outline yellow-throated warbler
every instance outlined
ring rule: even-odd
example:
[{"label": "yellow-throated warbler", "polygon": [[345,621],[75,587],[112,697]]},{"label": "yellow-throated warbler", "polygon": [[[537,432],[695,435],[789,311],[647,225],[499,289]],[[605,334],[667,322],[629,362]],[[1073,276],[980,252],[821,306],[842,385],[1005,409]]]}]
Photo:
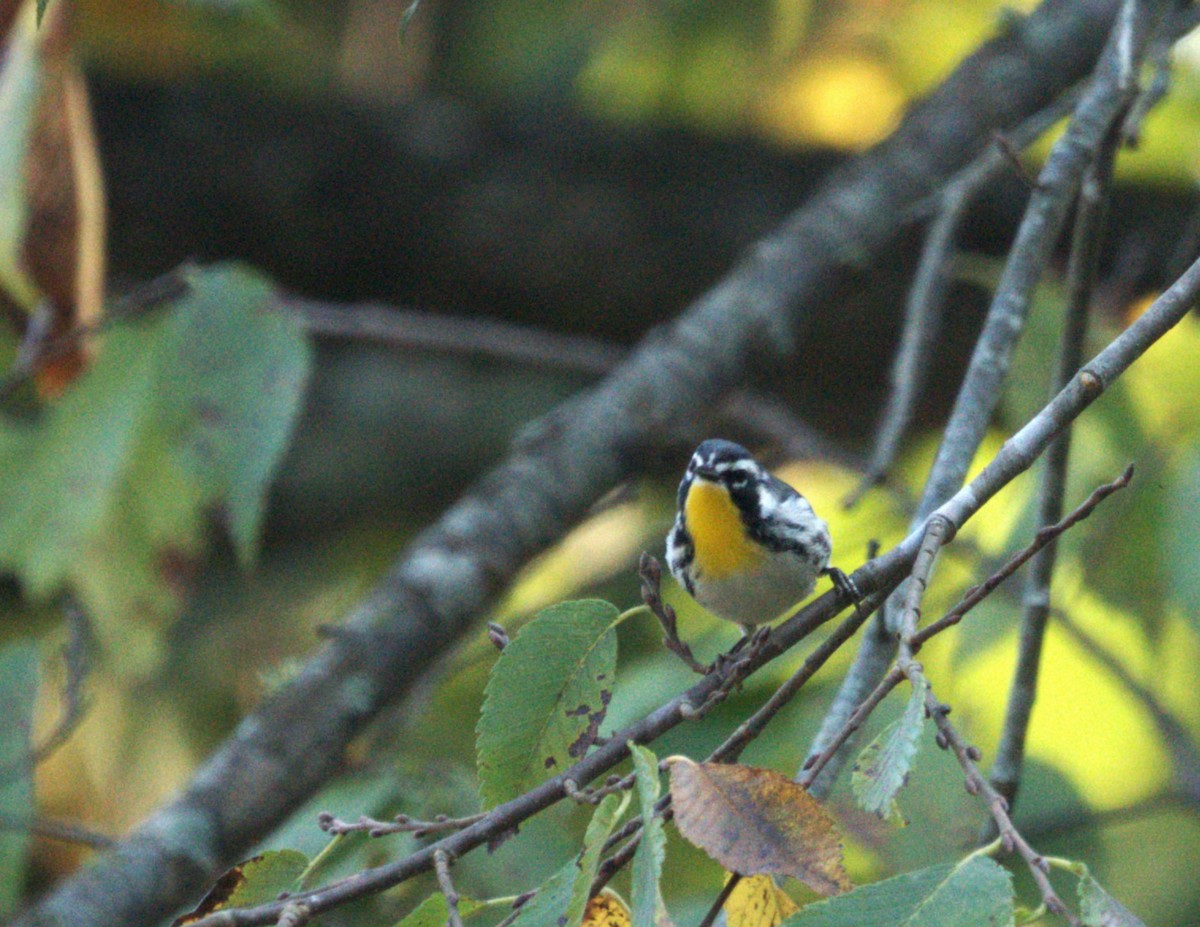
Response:
[{"label": "yellow-throated warbler", "polygon": [[713,614],[741,625],[748,635],[752,626],[772,620],[807,596],[821,575],[832,574],[840,591],[855,595],[845,575],[828,567],[832,542],[826,522],[816,515],[808,501],[793,488],[768,472],[744,447],[730,441],[713,439],[702,442],[693,454],[678,490],[678,515],[665,543],[669,570],[690,595]]}]

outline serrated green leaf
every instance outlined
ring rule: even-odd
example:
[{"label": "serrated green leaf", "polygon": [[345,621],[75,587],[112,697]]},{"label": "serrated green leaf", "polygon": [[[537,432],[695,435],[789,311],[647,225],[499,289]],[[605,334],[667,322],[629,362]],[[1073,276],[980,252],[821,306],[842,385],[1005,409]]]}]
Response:
[{"label": "serrated green leaf", "polygon": [[784,921],[781,927],[1005,927],[1014,923],[1014,907],[1011,874],[987,857],[971,857],[959,864],[931,867],[860,887],[848,893],[811,904]]},{"label": "serrated green leaf", "polygon": [[304,854],[294,850],[284,849],[267,851],[232,867],[219,879],[195,910],[172,921],[172,927],[182,927],[215,912],[234,908],[249,907],[274,901],[284,892],[293,892],[299,888],[299,880],[310,863]]},{"label": "serrated green leaf", "polygon": [[924,704],[928,684],[919,676],[901,717],[889,725],[863,750],[854,766],[851,781],[853,793],[861,808],[886,820],[903,821],[895,800],[898,793],[906,782],[919,746],[925,715]]},{"label": "serrated green leaf", "polygon": [[629,801],[629,797],[626,793],[619,797],[611,794],[605,797],[597,807],[585,833],[584,844],[578,857],[563,867],[542,885],[532,899],[520,909],[512,927],[580,927],[586,908],[591,885],[597,873],[604,844]]},{"label": "serrated green leaf", "polygon": [[1107,892],[1090,874],[1086,874],[1078,881],[1078,892],[1080,903],[1079,916],[1085,927],[1145,927],[1144,923]]},{"label": "serrated green leaf", "polygon": [[657,756],[647,748],[629,743],[635,774],[635,783],[642,820],[642,836],[632,863],[631,912],[632,927],[652,927],[666,922],[666,908],[662,897],[660,885],[665,853],[666,837],[661,818],[654,812],[661,790]]},{"label": "serrated green leaf", "polygon": [[[0,704],[5,708],[0,714],[0,815],[9,820],[21,821],[32,818],[34,812],[33,771],[26,762],[30,754],[33,715],[39,680],[39,657],[36,645],[30,641],[19,641],[0,649]],[[0,828],[0,920],[12,913],[22,898],[30,843],[30,832],[18,827]]]},{"label": "serrated green leaf", "polygon": [[0,564],[17,572],[30,595],[46,598],[69,582],[77,589],[109,650],[136,666],[139,648],[152,652],[155,639],[137,617],[159,626],[180,606],[188,568],[205,546],[211,514],[222,513],[242,562],[251,562],[261,524],[266,490],[298,412],[309,365],[309,350],[302,334],[287,316],[272,310],[268,284],[246,270],[222,265],[193,275],[188,294],[144,319],[112,328],[95,362],[55,405],[34,422],[0,421],[0,477],[9,489],[0,500]]},{"label": "serrated green leaf", "polygon": [[503,650],[491,673],[477,730],[477,758],[481,792],[485,807],[499,805],[569,767],[582,758],[596,736],[611,697],[617,658],[617,641],[613,623],[619,612],[612,604],[596,599],[554,605],[538,614]]},{"label": "serrated green leaf", "polygon": [[36,52],[36,34],[28,16],[18,15],[12,24],[0,72],[0,286],[14,301],[27,310],[32,310],[38,299],[37,289],[25,271],[21,256],[27,225],[26,179],[25,160],[32,130],[33,119],[43,80],[42,70]]},{"label": "serrated green leaf", "polygon": [[[438,893],[427,898],[404,918],[395,925],[395,927],[444,927],[448,923],[449,909],[444,895]],[[458,909],[461,916],[465,918],[483,906],[480,902],[460,895],[458,902]]]}]

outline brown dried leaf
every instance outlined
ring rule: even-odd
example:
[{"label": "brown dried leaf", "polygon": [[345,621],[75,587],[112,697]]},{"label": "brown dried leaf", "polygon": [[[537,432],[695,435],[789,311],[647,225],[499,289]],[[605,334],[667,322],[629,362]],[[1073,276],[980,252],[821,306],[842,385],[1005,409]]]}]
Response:
[{"label": "brown dried leaf", "polygon": [[683,757],[669,759],[672,799],[677,827],[683,836],[729,870],[745,875],[765,874],[794,877],[822,895],[832,895],[851,887],[842,865],[842,850],[839,836],[829,815],[803,788],[778,772],[735,764],[696,763]]}]

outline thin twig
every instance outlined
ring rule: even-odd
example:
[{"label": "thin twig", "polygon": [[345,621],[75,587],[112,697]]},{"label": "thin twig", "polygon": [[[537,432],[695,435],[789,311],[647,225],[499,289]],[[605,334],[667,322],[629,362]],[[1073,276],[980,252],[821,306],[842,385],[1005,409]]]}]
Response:
[{"label": "thin twig", "polygon": [[[929,227],[906,303],[902,335],[892,367],[886,406],[876,429],[871,453],[864,477],[843,503],[847,508],[857,503],[868,489],[882,481],[892,466],[922,389],[930,354],[937,341],[937,333],[952,277],[952,252],[959,225],[978,192],[1001,172],[1008,163],[998,143],[993,143],[973,162],[952,179],[941,192],[935,217]],[[1070,111],[1079,97],[1077,91],[1062,94],[1043,110],[1033,115],[1006,136],[1014,147],[1025,149]]]},{"label": "thin twig", "polygon": [[697,927],[711,927],[728,899],[742,879],[742,875],[735,872],[730,875]]},{"label": "thin twig", "polygon": [[449,927],[463,927],[463,921],[458,907],[459,901],[459,896],[453,884],[450,873],[450,856],[444,849],[437,849],[433,855],[433,859],[435,872],[439,886],[447,905]]},{"label": "thin twig", "polygon": [[94,321],[78,324],[59,335],[39,344],[33,354],[20,358],[0,381],[0,402],[7,400],[33,376],[47,364],[75,351],[87,337],[104,331],[119,322],[160,307],[185,295],[189,287],[187,276],[191,269],[191,265],[184,265],[140,285],[114,301],[104,316]]},{"label": "thin twig", "polygon": [[707,666],[696,660],[689,646],[678,637],[677,618],[674,608],[664,601],[661,594],[661,567],[657,559],[644,551],[640,557],[638,574],[641,580],[641,594],[644,603],[659,622],[664,632],[663,645],[680,659],[694,672],[702,676],[711,671],[712,666]]},{"label": "thin twig", "polygon": [[[1067,297],[1060,346],[1050,389],[1051,397],[1063,389],[1082,361],[1089,309],[1097,275],[1113,169],[1122,131],[1116,123],[1084,178],[1080,191],[1067,272]],[[1056,559],[1056,544],[1052,538],[1033,557],[1026,582],[1019,636],[1018,655],[997,753],[989,779],[1012,806],[1016,797],[1023,764],[1025,740],[1036,696],[1039,666],[1050,603],[1050,586]],[[1062,519],[1072,430],[1068,426],[1050,446],[1045,456],[1038,502],[1037,525],[1047,527]]]},{"label": "thin twig", "polygon": [[76,822],[38,816],[26,818],[13,816],[0,812],[0,830],[9,831],[22,831],[41,838],[77,844],[95,849],[109,849],[116,841],[112,837],[98,832]]},{"label": "thin twig", "polygon": [[317,825],[325,832],[335,836],[350,833],[365,833],[373,839],[398,833],[410,833],[417,837],[423,837],[435,833],[460,830],[477,823],[485,817],[484,812],[455,819],[442,814],[429,821],[416,819],[404,814],[398,814],[390,821],[379,821],[363,814],[353,822],[344,821],[327,812],[320,812],[317,817]]},{"label": "thin twig", "polygon": [[948,717],[949,709],[937,700],[931,688],[927,688],[925,699],[927,713],[934,721],[939,733],[939,743],[952,751],[964,772],[967,791],[984,799],[995,821],[1004,847],[1010,852],[1018,852],[1025,862],[1040,892],[1047,909],[1065,918],[1072,927],[1079,927],[1079,920],[1066,906],[1056,893],[1047,875],[1047,866],[1042,858],[1028,843],[1016,828],[1008,814],[1007,802],[991,785],[978,769],[979,750],[964,740]]},{"label": "thin twig", "polygon": [[626,357],[627,349],[609,342],[581,335],[560,335],[540,329],[504,322],[368,303],[342,307],[293,296],[279,298],[280,306],[294,314],[312,334],[327,337],[371,341],[392,346],[461,355],[476,355],[523,364],[584,373],[594,376],[606,374]]},{"label": "thin twig", "polygon": [[67,598],[63,609],[67,627],[68,639],[61,651],[65,676],[61,696],[61,713],[52,730],[35,746],[31,747],[27,754],[0,767],[0,782],[26,774],[47,759],[69,739],[86,716],[88,704],[84,689],[90,670],[89,651],[91,632],[87,616],[73,599]]},{"label": "thin twig", "polygon": [[1134,469],[1131,464],[1119,477],[1098,487],[1063,520],[1038,530],[1030,544],[1010,557],[1008,561],[984,581],[968,590],[959,601],[942,617],[917,631],[912,638],[913,649],[918,649],[931,637],[956,624],[1005,580],[1064,532],[1089,516],[1099,503],[1113,493],[1127,486],[1132,478]]}]

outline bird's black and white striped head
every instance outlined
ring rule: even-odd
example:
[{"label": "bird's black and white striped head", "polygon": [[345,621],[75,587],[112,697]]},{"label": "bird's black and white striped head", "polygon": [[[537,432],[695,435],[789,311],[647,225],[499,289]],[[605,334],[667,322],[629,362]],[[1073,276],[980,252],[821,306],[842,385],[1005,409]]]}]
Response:
[{"label": "bird's black and white striped head", "polygon": [[692,455],[679,489],[678,504],[682,509],[689,488],[694,480],[701,479],[722,485],[740,509],[749,510],[755,507],[758,501],[759,488],[770,481],[770,475],[745,447],[730,441],[721,439],[709,439],[700,444]]}]

